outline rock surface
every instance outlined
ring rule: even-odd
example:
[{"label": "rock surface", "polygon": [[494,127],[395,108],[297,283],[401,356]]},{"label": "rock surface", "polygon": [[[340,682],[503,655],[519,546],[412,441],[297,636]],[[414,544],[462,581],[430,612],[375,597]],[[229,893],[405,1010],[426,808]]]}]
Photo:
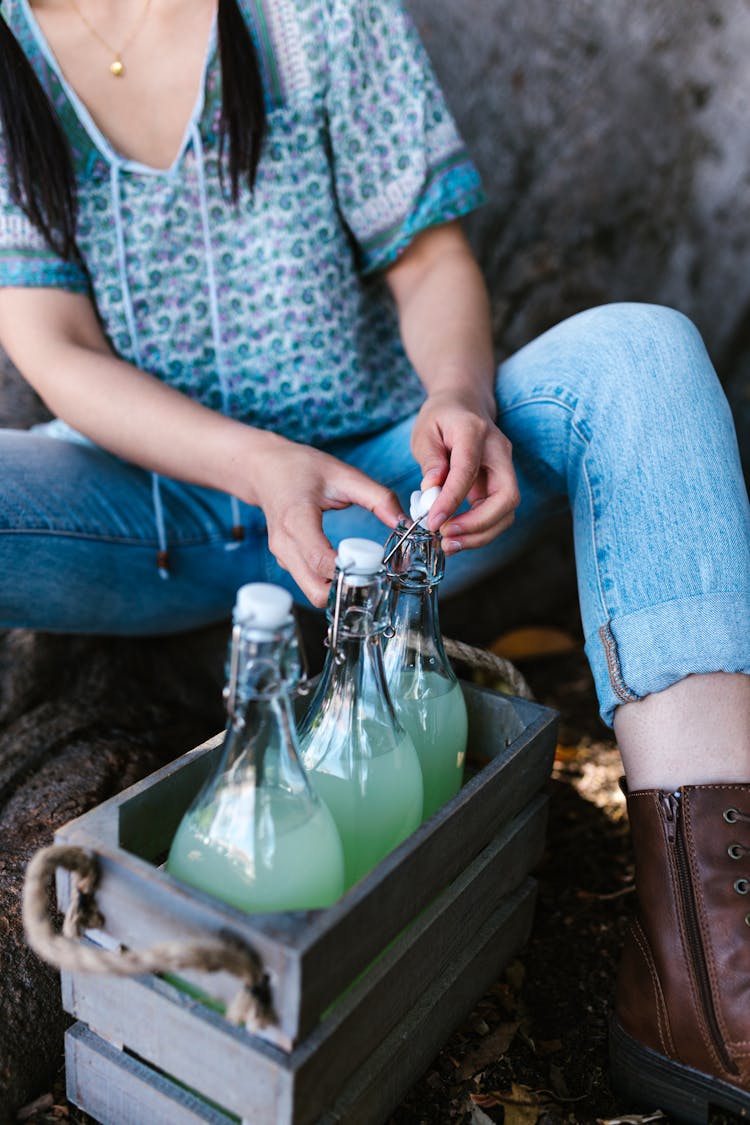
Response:
[{"label": "rock surface", "polygon": [[[561,6],[530,0],[521,5],[505,0],[409,0],[485,182],[490,202],[471,222],[471,232],[491,283],[498,348],[509,353],[562,317],[594,303],[625,299],[673,303],[697,321],[733,398],[747,449],[750,445],[750,271],[745,267],[750,230],[750,134],[745,127],[750,94],[750,3],[746,0],[608,0],[574,0]],[[54,828],[218,729],[225,627],[203,633],[173,640],[111,641],[11,633],[0,640],[0,927],[3,955],[0,1001],[0,1122],[44,1088],[59,1061],[62,1018],[55,979],[25,950],[19,926],[18,895],[23,866],[33,849],[49,841]],[[477,641],[523,619],[539,620],[574,589],[569,553],[557,539],[505,578],[481,627],[476,621],[476,598],[454,601],[444,612],[446,631]],[[46,416],[43,408],[6,362],[0,360],[0,424],[26,426]]]},{"label": "rock surface", "polygon": [[490,202],[471,225],[493,292],[498,342],[504,350],[514,350],[565,315],[595,303],[616,300],[649,300],[677,306],[697,322],[719,367],[728,372],[746,347],[750,286],[746,257],[750,234],[750,137],[745,125],[750,96],[750,73],[745,63],[750,45],[750,8],[746,0],[687,0],[683,3],[579,0],[552,8],[545,0],[465,0],[461,5],[409,0],[409,5],[437,67],[450,102],[484,178]]}]

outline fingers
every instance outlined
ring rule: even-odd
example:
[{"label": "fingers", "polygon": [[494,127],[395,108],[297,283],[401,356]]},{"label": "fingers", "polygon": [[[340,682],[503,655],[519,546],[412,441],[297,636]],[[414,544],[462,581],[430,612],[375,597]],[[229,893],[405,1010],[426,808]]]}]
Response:
[{"label": "fingers", "polygon": [[513,467],[509,465],[502,470],[488,475],[485,495],[469,497],[471,504],[471,509],[446,522],[441,528],[442,535],[447,538],[467,537],[480,535],[485,537],[484,541],[488,542],[502,529],[508,525],[507,521],[513,514],[520,502],[520,495]]},{"label": "fingers", "polygon": [[318,482],[308,476],[309,495],[297,498],[291,503],[276,503],[273,511],[266,511],[269,548],[281,566],[290,573],[313,605],[323,607],[327,601],[330,584],[335,572],[335,552],[322,531],[322,512],[329,509],[340,509],[356,504],[370,511],[388,527],[395,528],[404,514],[395,493],[372,480],[359,470],[331,458],[326,460],[325,471]]},{"label": "fingers", "polygon": [[450,452],[450,467],[442,487],[442,492],[428,520],[428,525],[432,531],[440,528],[462,503],[477,479],[482,463],[484,444],[484,436],[474,432],[478,427],[465,427],[457,438]]},{"label": "fingers", "polygon": [[414,431],[411,445],[413,456],[422,469],[423,477],[420,487],[422,491],[435,486],[442,486],[449,472],[450,465],[448,456],[441,437],[437,434],[418,425]]},{"label": "fingers", "polygon": [[440,528],[446,552],[450,554],[460,549],[484,546],[513,523],[515,510],[520,502],[520,494],[512,463],[510,443],[500,431],[493,427],[488,434],[482,450],[472,458],[464,454],[456,467],[457,492],[464,487],[478,458],[480,462],[465,492],[471,505],[470,510],[450,519],[456,492],[449,496],[447,504],[442,503],[454,468],[453,454],[451,460],[451,473],[444,487],[439,506],[441,510],[430,515],[430,526]]},{"label": "fingers", "polygon": [[425,491],[436,486],[442,486],[449,472],[449,463],[446,458],[441,464],[434,465],[423,470],[424,474],[420,486],[421,491]]},{"label": "fingers", "polygon": [[477,548],[486,545],[503,532],[509,529],[515,521],[515,511],[511,513],[498,521],[488,530],[477,534],[472,534],[465,532],[454,531],[450,534],[444,535],[442,542],[443,550],[446,555],[455,554],[462,550]]},{"label": "fingers", "polygon": [[322,512],[314,502],[301,502],[287,508],[279,520],[268,529],[268,545],[280,566],[289,572],[313,605],[323,608],[326,604],[335,569],[335,553],[322,531]]},{"label": "fingers", "polygon": [[379,484],[360,471],[342,463],[340,470],[330,482],[327,492],[327,499],[332,507],[345,507],[351,504],[355,504],[371,512],[387,526],[393,529],[405,515],[395,492]]}]

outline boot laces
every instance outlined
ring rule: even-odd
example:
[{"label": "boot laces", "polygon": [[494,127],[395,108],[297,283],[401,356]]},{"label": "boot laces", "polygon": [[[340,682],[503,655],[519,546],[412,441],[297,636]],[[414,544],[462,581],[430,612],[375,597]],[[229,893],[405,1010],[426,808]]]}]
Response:
[{"label": "boot laces", "polygon": [[[750,823],[750,815],[735,808],[731,807],[723,811],[723,818],[729,824],[734,824],[740,822]],[[740,842],[734,842],[726,849],[731,860],[739,860],[746,855],[750,855],[750,847]],[[746,895],[750,892],[750,878],[740,877],[734,881],[733,889],[737,894]],[[750,927],[750,911],[745,916],[744,922]]]}]

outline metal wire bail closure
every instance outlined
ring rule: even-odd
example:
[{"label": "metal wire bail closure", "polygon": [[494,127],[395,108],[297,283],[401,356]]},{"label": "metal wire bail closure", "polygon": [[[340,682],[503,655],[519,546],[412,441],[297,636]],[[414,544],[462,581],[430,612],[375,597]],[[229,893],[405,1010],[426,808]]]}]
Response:
[{"label": "metal wire bail closure", "polygon": [[407,539],[412,536],[422,517],[418,517],[411,524],[402,535],[383,559],[383,565],[386,566],[392,557],[400,548]]},{"label": "metal wire bail closure", "polygon": [[339,665],[343,664],[346,658],[339,648],[339,637],[341,614],[341,603],[344,578],[350,567],[346,565],[338,569],[333,621],[329,627],[326,643],[332,653],[334,661]]},{"label": "metal wire bail closure", "polygon": [[294,688],[296,694],[302,696],[306,696],[311,693],[313,686],[311,682],[309,663],[299,622],[296,615],[294,616],[296,641],[300,659],[301,673],[297,682]]},{"label": "metal wire bail closure", "polygon": [[235,623],[232,628],[230,658],[230,667],[227,685],[223,688],[223,695],[228,713],[233,719],[235,715],[240,655],[240,643],[242,627],[239,623]]}]

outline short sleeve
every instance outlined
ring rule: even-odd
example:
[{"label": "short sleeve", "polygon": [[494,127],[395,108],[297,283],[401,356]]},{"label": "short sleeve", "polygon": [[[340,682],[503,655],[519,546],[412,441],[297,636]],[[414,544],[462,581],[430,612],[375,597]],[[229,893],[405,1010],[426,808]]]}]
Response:
[{"label": "short sleeve", "polygon": [[360,272],[368,273],[392,263],[422,229],[465,215],[484,201],[479,175],[468,156],[414,25],[398,0],[331,0],[328,113],[334,179],[339,207],[358,247]]},{"label": "short sleeve", "polygon": [[80,265],[62,259],[48,246],[42,235],[33,225],[19,206],[11,199],[6,180],[4,165],[2,161],[2,138],[0,138],[0,287],[37,287],[58,288],[74,292],[89,292],[89,286],[85,272]]}]

